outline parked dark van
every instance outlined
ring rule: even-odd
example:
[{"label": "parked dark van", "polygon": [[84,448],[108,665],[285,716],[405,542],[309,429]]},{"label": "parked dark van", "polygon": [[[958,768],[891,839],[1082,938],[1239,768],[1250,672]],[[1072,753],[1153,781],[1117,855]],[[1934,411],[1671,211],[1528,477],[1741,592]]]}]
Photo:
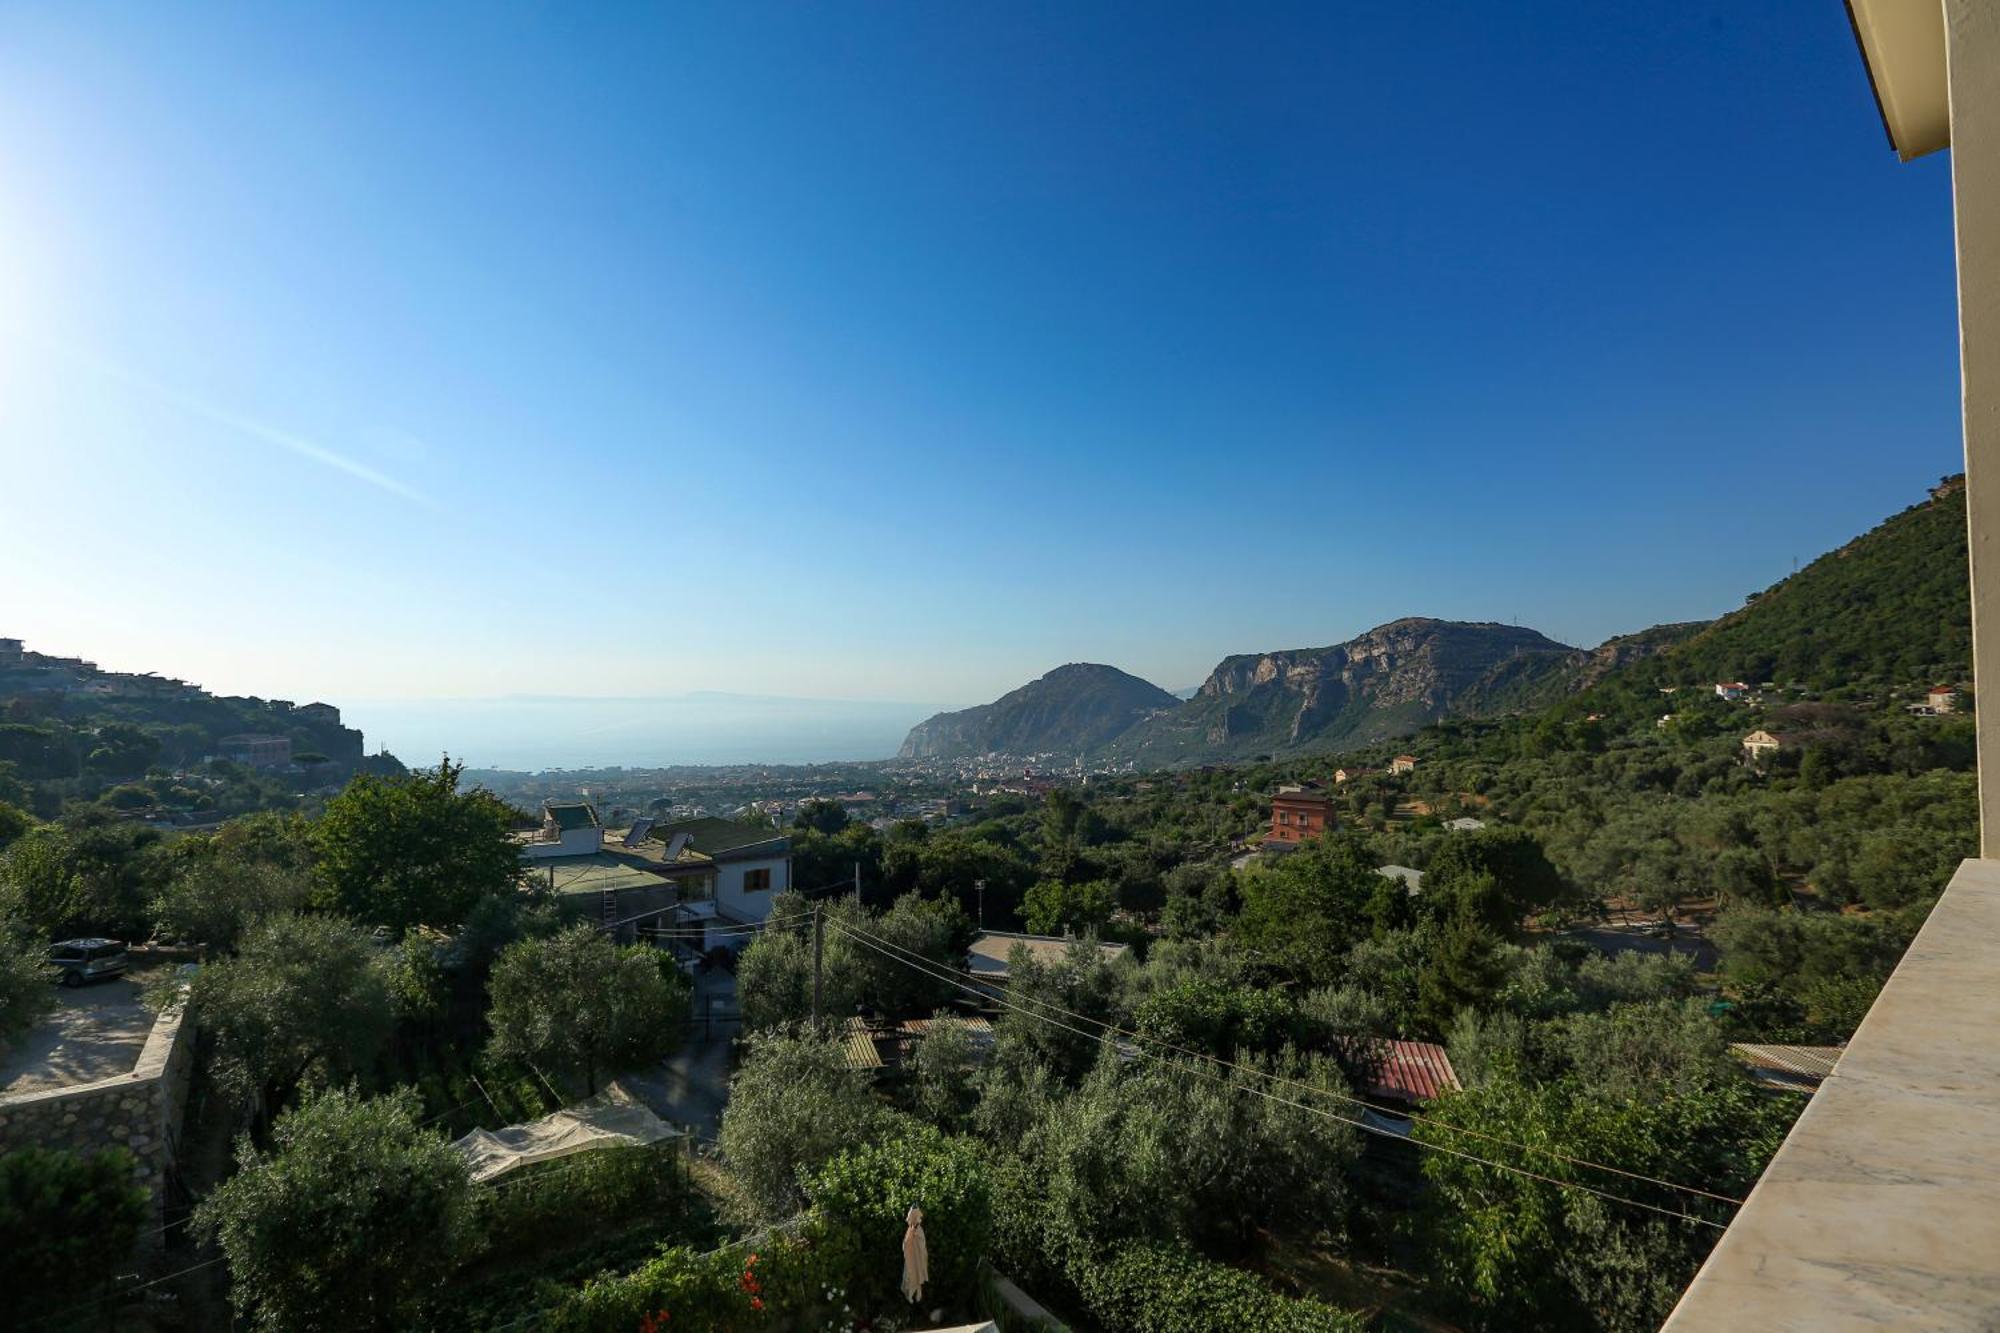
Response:
[{"label": "parked dark van", "polygon": [[84,983],[116,976],[125,972],[130,962],[125,942],[109,939],[92,937],[62,941],[50,947],[48,960],[58,982],[67,987],[76,987]]}]

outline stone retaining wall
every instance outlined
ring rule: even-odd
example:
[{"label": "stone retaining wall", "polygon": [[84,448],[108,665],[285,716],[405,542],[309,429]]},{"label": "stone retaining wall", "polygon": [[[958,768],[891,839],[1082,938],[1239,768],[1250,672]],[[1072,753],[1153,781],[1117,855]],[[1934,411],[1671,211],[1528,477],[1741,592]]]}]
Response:
[{"label": "stone retaining wall", "polygon": [[193,1060],[194,1031],[178,1006],[159,1016],[132,1071],[86,1084],[0,1095],[0,1153],[33,1146],[92,1152],[117,1146],[129,1150],[139,1163],[139,1177],[152,1196],[155,1225],[162,1221],[166,1181],[175,1161]]}]

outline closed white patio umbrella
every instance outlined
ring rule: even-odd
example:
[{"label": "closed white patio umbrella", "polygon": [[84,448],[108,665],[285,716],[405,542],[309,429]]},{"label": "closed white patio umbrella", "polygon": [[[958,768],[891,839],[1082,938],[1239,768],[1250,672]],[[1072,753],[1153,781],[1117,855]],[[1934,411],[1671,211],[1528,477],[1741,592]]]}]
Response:
[{"label": "closed white patio umbrella", "polygon": [[904,1262],[901,1289],[906,1298],[913,1304],[921,1300],[923,1288],[928,1283],[928,1254],[921,1209],[913,1204],[906,1216],[907,1227],[903,1243]]}]

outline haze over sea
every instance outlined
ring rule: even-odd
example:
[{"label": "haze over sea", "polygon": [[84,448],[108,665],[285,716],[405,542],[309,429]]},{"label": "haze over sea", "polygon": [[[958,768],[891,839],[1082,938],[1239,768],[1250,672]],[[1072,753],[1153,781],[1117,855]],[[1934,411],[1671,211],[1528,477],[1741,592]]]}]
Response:
[{"label": "haze over sea", "polygon": [[521,769],[820,762],[887,758],[896,752],[909,728],[938,709],[934,704],[806,699],[703,691],[674,696],[629,698],[530,696],[460,699],[357,699],[342,702],[343,720],[364,731],[369,749],[386,748],[410,764],[432,763],[443,752],[474,767]]}]

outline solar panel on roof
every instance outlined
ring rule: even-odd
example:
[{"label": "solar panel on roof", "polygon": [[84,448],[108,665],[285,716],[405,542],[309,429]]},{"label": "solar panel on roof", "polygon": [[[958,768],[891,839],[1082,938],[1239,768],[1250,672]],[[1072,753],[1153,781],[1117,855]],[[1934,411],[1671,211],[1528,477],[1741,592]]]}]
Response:
[{"label": "solar panel on roof", "polygon": [[676,861],[691,840],[691,835],[685,832],[675,834],[669,845],[665,857],[666,861]]},{"label": "solar panel on roof", "polygon": [[656,821],[654,817],[642,816],[635,819],[630,829],[622,841],[625,847],[638,847],[646,838]]}]

